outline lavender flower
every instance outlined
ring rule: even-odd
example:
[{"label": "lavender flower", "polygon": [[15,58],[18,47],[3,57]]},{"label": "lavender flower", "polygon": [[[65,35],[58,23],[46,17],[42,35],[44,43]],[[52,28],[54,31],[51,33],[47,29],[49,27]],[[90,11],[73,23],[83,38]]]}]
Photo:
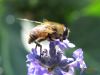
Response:
[{"label": "lavender flower", "polygon": [[67,39],[66,39],[62,42],[58,40],[60,39],[56,40],[55,41],[55,45],[58,45],[61,50],[64,51],[65,49],[68,50],[70,48],[74,48],[76,46],[72,43],[69,43],[71,42]]},{"label": "lavender flower", "polygon": [[[65,49],[67,49],[75,47],[75,45],[71,43],[66,39],[66,40],[63,41],[65,42],[60,42],[59,40],[53,41],[50,42],[49,47],[50,47],[49,54],[44,55],[46,54],[44,54],[45,52],[44,50],[41,58],[40,56],[37,52],[37,50],[33,49],[32,48],[31,54],[30,52],[27,56],[26,55],[27,59],[28,75],[74,75],[74,68],[75,68],[77,67],[82,69],[87,68],[83,59],[83,53],[82,49],[78,49],[74,51],[72,56],[74,57],[72,58],[67,58],[63,53]],[[61,50],[60,51],[57,49],[56,48],[57,45]],[[48,50],[45,51],[47,52]]]},{"label": "lavender flower", "polygon": [[84,61],[83,52],[81,48],[77,49],[76,51],[74,51],[72,56],[75,58],[75,61],[69,64],[71,66],[76,67],[81,69],[81,70],[80,74],[84,73],[83,72],[87,67]]},{"label": "lavender flower", "polygon": [[27,60],[26,62],[27,62],[28,71],[28,75],[52,75],[50,74],[49,74],[47,70],[43,67],[41,66],[40,61],[36,58],[40,56],[38,55],[37,54],[37,53],[35,49],[32,49],[32,52],[26,56]]},{"label": "lavender flower", "polygon": [[83,52],[81,48],[77,49],[76,51],[74,51],[72,56],[75,58],[75,61],[71,63],[70,62],[70,66],[78,67],[79,68],[83,68],[81,69],[86,68],[87,68],[85,63],[83,59],[84,59],[83,54]]}]

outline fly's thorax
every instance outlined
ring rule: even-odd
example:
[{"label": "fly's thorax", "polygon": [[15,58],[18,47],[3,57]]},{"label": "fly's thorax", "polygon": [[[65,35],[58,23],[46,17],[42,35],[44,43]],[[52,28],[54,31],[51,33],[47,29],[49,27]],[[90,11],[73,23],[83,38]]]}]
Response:
[{"label": "fly's thorax", "polygon": [[58,25],[56,26],[57,32],[59,35],[62,35],[64,31],[64,25]]}]

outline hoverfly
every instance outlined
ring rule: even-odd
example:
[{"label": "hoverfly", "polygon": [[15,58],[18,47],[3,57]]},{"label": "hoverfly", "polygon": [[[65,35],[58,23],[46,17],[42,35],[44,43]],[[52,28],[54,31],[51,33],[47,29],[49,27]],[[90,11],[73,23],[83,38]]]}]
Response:
[{"label": "hoverfly", "polygon": [[42,53],[42,44],[41,46],[39,42],[46,40],[53,41],[56,39],[59,39],[61,41],[65,40],[69,35],[70,30],[66,27],[65,28],[64,24],[61,24],[56,22],[45,20],[43,20],[43,22],[34,21],[26,19],[19,19],[22,20],[32,22],[38,24],[38,25],[33,28],[30,32],[28,42],[30,45],[32,42],[36,43],[36,47],[35,48],[36,50],[38,45],[40,48],[40,56]]}]

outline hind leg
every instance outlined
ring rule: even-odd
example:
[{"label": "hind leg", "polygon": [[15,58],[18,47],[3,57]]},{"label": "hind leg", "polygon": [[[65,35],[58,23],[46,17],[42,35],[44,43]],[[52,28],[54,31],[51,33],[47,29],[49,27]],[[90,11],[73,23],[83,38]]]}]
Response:
[{"label": "hind leg", "polygon": [[42,46],[39,42],[43,41],[44,40],[46,39],[43,37],[40,38],[36,40],[38,41],[35,41],[36,45],[35,49],[37,49],[37,46],[41,47],[40,48],[40,58],[43,54],[42,50]]},{"label": "hind leg", "polygon": [[35,41],[36,44],[35,49],[36,51],[38,46],[40,47],[40,58],[42,54],[42,45]]}]

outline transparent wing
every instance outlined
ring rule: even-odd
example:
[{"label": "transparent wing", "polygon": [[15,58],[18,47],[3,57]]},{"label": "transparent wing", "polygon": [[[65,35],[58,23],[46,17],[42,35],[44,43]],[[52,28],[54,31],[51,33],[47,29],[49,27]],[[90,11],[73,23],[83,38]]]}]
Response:
[{"label": "transparent wing", "polygon": [[30,22],[34,25],[41,25],[42,23],[42,22],[30,20],[28,19],[17,18],[18,20],[23,21]]}]

